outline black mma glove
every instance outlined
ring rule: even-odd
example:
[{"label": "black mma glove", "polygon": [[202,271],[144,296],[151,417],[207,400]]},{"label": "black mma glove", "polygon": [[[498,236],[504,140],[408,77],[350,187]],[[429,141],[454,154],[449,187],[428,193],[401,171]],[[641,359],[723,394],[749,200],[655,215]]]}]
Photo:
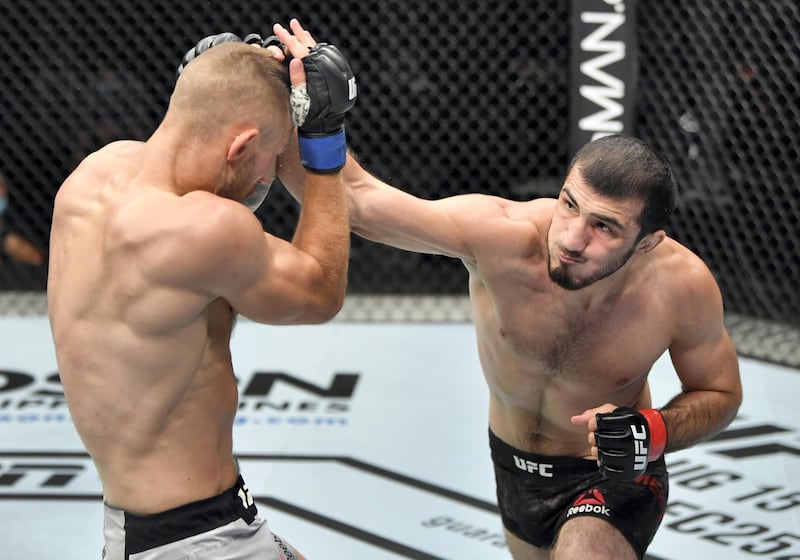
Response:
[{"label": "black mma glove", "polygon": [[353,107],[357,94],[357,89],[355,77],[348,63],[339,50],[331,44],[320,43],[310,48],[310,53],[302,59],[307,80],[305,86],[293,87],[291,96],[292,116],[294,123],[298,126],[301,161],[308,170],[317,173],[335,173],[344,166],[346,157],[345,113]]},{"label": "black mma glove", "polygon": [[263,39],[258,33],[251,33],[242,38],[235,34],[230,32],[224,32],[212,35],[203,38],[193,47],[186,52],[176,72],[176,77],[179,76],[187,64],[192,60],[204,52],[213,47],[220,44],[230,42],[242,42],[249,44],[257,45],[263,48],[271,46],[276,46],[286,53],[285,45],[274,35]]},{"label": "black mma glove", "polygon": [[176,72],[176,79],[180,74],[188,63],[201,54],[214,46],[224,43],[231,42],[244,42],[240,37],[233,33],[227,32],[211,35],[203,38],[193,47],[186,52]]},{"label": "black mma glove", "polygon": [[276,46],[287,56],[285,46],[277,36],[273,35],[263,39],[258,33],[251,33],[246,35],[243,42],[260,46],[262,48],[266,48],[270,46]]},{"label": "black mma glove", "polygon": [[610,479],[625,480],[633,480],[644,473],[649,462],[655,460],[662,455],[666,447],[667,439],[666,425],[660,412],[655,409],[647,409],[639,411],[625,407],[620,407],[609,413],[596,414],[597,427],[595,438],[602,473]]}]

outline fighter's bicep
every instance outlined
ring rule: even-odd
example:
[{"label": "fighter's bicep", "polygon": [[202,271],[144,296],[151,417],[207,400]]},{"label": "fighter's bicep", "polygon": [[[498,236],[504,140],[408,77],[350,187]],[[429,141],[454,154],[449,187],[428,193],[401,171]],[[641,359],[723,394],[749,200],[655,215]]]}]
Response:
[{"label": "fighter's bicep", "polygon": [[690,291],[684,305],[679,310],[679,318],[675,324],[674,337],[670,347],[670,357],[683,385],[685,390],[729,390],[739,384],[738,356],[724,324],[723,306],[720,291],[708,272],[703,269],[699,271],[700,279],[692,278],[691,273],[687,277],[687,282],[696,285]]},{"label": "fighter's bicep", "polygon": [[317,322],[325,304],[324,297],[326,280],[320,263],[309,254],[298,249],[287,241],[265,234],[264,252],[256,269],[251,269],[252,276],[248,282],[237,281],[234,288],[226,298],[239,313],[255,321],[274,324],[292,324],[300,322]]},{"label": "fighter's bicep", "polygon": [[189,204],[184,205],[180,222],[174,228],[170,238],[159,241],[157,248],[159,267],[170,282],[201,292],[205,292],[212,297],[227,297],[249,286],[264,274],[265,257],[268,247],[261,224],[246,207],[238,203],[210,196],[198,197]]},{"label": "fighter's bicep", "polygon": [[738,358],[733,344],[726,330],[720,325],[713,336],[708,336],[693,343],[676,343],[670,349],[671,360],[680,379],[683,389],[687,391],[700,390],[713,390],[728,391],[736,388],[740,383],[739,379]]},{"label": "fighter's bicep", "polygon": [[352,215],[351,226],[354,232],[365,238],[406,250],[431,254],[436,254],[469,260],[473,259],[475,240],[490,233],[486,228],[486,217],[502,214],[501,210],[491,197],[477,194],[461,195],[435,200],[426,200],[392,188],[373,190],[360,196],[357,206]]}]

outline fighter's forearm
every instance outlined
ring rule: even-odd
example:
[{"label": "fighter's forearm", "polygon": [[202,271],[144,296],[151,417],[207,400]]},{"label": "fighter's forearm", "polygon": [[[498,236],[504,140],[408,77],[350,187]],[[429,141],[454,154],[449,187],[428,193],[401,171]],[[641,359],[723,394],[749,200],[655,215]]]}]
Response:
[{"label": "fighter's forearm", "polygon": [[277,162],[277,175],[281,182],[289,192],[297,201],[302,202],[303,194],[303,187],[305,180],[305,170],[300,160],[299,151],[297,144],[297,135],[294,134],[290,144],[284,152],[279,155]]},{"label": "fighter's forearm", "polygon": [[741,402],[741,393],[726,391],[699,390],[682,392],[671,400],[667,405],[660,409],[665,421],[667,429],[667,452],[674,451],[690,447],[698,443],[708,440],[726,428],[735,417]]},{"label": "fighter's forearm", "polygon": [[296,248],[312,257],[317,263],[309,277],[315,279],[309,296],[319,301],[318,305],[323,311],[322,317],[324,321],[340,310],[346,291],[350,232],[340,174],[324,175],[309,173],[305,183],[304,203],[301,209],[298,224],[291,242]]},{"label": "fighter's forearm", "polygon": [[[289,147],[278,157],[277,166],[277,177],[295,199],[302,204],[304,195],[304,186],[306,179],[306,171],[300,160],[297,144],[297,136],[295,135]],[[341,177],[344,184],[348,207],[351,212],[354,204],[352,198],[352,187],[368,175],[359,164],[356,156],[348,146],[346,163],[341,172]]]}]

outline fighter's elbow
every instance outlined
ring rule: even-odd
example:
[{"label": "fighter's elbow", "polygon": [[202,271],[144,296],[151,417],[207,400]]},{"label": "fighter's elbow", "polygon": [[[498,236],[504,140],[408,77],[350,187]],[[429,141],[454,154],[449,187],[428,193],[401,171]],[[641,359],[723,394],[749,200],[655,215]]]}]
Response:
[{"label": "fighter's elbow", "polygon": [[318,298],[314,303],[307,308],[304,318],[304,322],[308,324],[320,324],[328,322],[335,318],[342,309],[344,302],[344,294],[332,294],[332,295]]},{"label": "fighter's elbow", "polygon": [[308,303],[305,307],[305,314],[306,322],[313,324],[325,323],[336,317],[343,307],[346,291],[346,276],[320,274],[313,283],[309,286]]},{"label": "fighter's elbow", "polygon": [[735,417],[738,412],[743,400],[743,392],[741,384],[737,384],[736,386],[732,388],[729,392],[730,408],[730,420],[732,421]]},{"label": "fighter's elbow", "polygon": [[737,384],[718,392],[722,397],[721,414],[720,431],[725,428],[733,422],[737,415],[743,399],[741,384]]}]

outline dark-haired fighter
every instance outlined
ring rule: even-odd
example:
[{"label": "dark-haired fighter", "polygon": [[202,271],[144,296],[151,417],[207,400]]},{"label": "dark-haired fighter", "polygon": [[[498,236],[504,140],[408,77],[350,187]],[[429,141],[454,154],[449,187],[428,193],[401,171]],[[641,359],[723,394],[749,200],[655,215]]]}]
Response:
[{"label": "dark-haired fighter", "polygon": [[[366,238],[406,250],[459,258],[469,272],[469,289],[480,360],[490,390],[489,419],[491,452],[495,467],[498,500],[510,548],[515,559],[578,558],[617,560],[641,558],[655,533],[665,509],[668,487],[663,453],[688,447],[715,435],[733,420],[742,397],[736,352],[724,327],[722,298],[714,278],[699,257],[664,233],[675,202],[675,183],[668,164],[648,145],[632,137],[612,136],[593,141],[581,149],[570,166],[558,198],[519,202],[475,193],[431,201],[414,197],[371,176],[351,157],[343,170],[353,231]],[[683,390],[660,410],[653,409],[647,378],[652,365],[668,350]],[[279,164],[279,176],[298,196],[303,167],[287,159]]]}]

